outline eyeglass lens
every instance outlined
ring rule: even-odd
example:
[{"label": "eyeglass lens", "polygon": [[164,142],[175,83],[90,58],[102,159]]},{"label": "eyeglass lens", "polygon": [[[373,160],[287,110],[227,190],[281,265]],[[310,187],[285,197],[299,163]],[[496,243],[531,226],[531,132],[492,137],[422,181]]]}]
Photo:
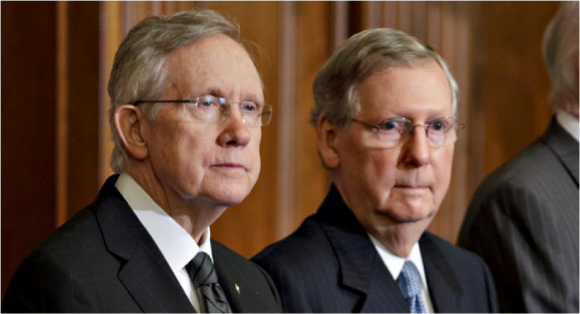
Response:
[{"label": "eyeglass lens", "polygon": [[251,101],[229,102],[224,98],[211,95],[205,95],[196,98],[195,102],[185,104],[185,107],[190,114],[200,123],[213,123],[219,120],[220,116],[228,116],[230,113],[232,105],[237,104],[245,124],[252,126],[264,125],[268,125],[271,119],[272,107],[271,105],[261,105]]},{"label": "eyeglass lens", "polygon": [[374,127],[370,125],[354,119],[355,122],[359,122],[374,129],[374,137],[370,139],[374,146],[384,147],[388,148],[397,146],[408,142],[414,135],[416,128],[421,127],[425,129],[428,140],[431,146],[436,147],[440,147],[452,144],[458,139],[459,131],[463,126],[457,122],[453,117],[445,117],[436,119],[424,124],[413,124],[411,120],[404,118],[394,118],[385,120]]}]

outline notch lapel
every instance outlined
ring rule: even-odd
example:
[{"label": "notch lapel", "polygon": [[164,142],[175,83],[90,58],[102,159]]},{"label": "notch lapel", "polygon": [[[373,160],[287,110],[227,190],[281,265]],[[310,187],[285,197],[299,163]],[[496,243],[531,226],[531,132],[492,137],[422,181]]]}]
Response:
[{"label": "notch lapel", "polygon": [[141,309],[145,312],[195,312],[194,308],[178,282],[164,257],[153,240],[114,185],[118,176],[112,176],[107,180],[97,198],[94,211],[103,234],[107,248],[113,254],[126,261],[119,271],[119,278]]},{"label": "notch lapel", "polygon": [[462,299],[463,291],[459,282],[455,275],[455,273],[440,250],[432,240],[430,233],[426,232],[422,236],[419,241],[424,266],[431,299],[435,312],[450,313],[462,312]]}]

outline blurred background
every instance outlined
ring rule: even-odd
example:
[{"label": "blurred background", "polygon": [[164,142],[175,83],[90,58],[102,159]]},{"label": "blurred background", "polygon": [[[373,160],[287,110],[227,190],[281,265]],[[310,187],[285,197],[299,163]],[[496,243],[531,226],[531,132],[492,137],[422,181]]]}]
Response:
[{"label": "blurred background", "polygon": [[274,105],[273,123],[264,128],[261,147],[262,171],[256,187],[242,204],[229,208],[212,227],[212,236],[248,258],[268,245],[288,235],[309,215],[314,213],[328,191],[330,180],[317,159],[315,131],[308,121],[309,111],[313,107],[312,84],[317,73],[336,46],[350,36],[366,28],[392,27],[416,36],[434,47],[446,60],[460,87],[459,120],[468,125],[456,147],[452,182],[448,195],[429,230],[454,243],[466,209],[477,186],[485,176],[522,150],[544,131],[552,116],[546,101],[550,83],[540,54],[543,31],[557,8],[558,2],[207,2],[116,2],[1,2],[1,97],[2,187],[1,210],[2,296],[17,266],[34,245],[82,208],[92,202],[105,179],[112,174],[108,162],[112,148],[107,115],[109,104],[106,88],[114,54],[129,29],[145,17],[198,8],[218,10],[241,25],[242,37],[262,47],[253,51],[265,84],[265,100]]}]

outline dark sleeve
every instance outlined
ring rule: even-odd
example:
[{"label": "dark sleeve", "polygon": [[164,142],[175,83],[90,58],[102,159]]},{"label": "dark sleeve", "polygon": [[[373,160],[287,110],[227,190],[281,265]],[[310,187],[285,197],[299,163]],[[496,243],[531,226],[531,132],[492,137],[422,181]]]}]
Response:
[{"label": "dark sleeve", "polygon": [[20,266],[13,277],[7,289],[2,305],[2,312],[99,312],[99,310],[89,296],[78,279],[52,256],[47,253],[42,253],[36,252],[29,256],[25,260]]},{"label": "dark sleeve", "polygon": [[[474,211],[475,216],[463,226],[458,241],[459,245],[480,255],[490,267],[497,289],[501,312],[578,312],[578,259],[572,256],[573,245],[578,246],[577,232],[575,239],[568,237],[557,231],[561,228],[555,220],[553,205],[548,204],[535,192],[524,187],[512,183],[504,185],[485,199],[471,204],[468,212]],[[576,276],[574,285],[567,277],[571,275]],[[574,261],[574,263],[566,262],[566,259]]]}]

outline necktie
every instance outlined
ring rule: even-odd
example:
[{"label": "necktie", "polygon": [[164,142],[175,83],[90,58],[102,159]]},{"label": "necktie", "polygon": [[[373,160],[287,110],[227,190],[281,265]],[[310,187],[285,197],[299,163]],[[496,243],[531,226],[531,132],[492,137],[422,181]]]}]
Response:
[{"label": "necktie", "polygon": [[199,252],[190,263],[185,266],[190,276],[196,289],[200,295],[200,303],[205,306],[206,313],[227,313],[231,312],[225,295],[218,281],[213,264],[210,257],[205,252]]},{"label": "necktie", "polygon": [[397,277],[397,282],[402,293],[409,306],[410,313],[426,313],[426,309],[420,294],[420,276],[418,271],[414,263],[410,261],[406,261],[400,274],[398,278]]}]

